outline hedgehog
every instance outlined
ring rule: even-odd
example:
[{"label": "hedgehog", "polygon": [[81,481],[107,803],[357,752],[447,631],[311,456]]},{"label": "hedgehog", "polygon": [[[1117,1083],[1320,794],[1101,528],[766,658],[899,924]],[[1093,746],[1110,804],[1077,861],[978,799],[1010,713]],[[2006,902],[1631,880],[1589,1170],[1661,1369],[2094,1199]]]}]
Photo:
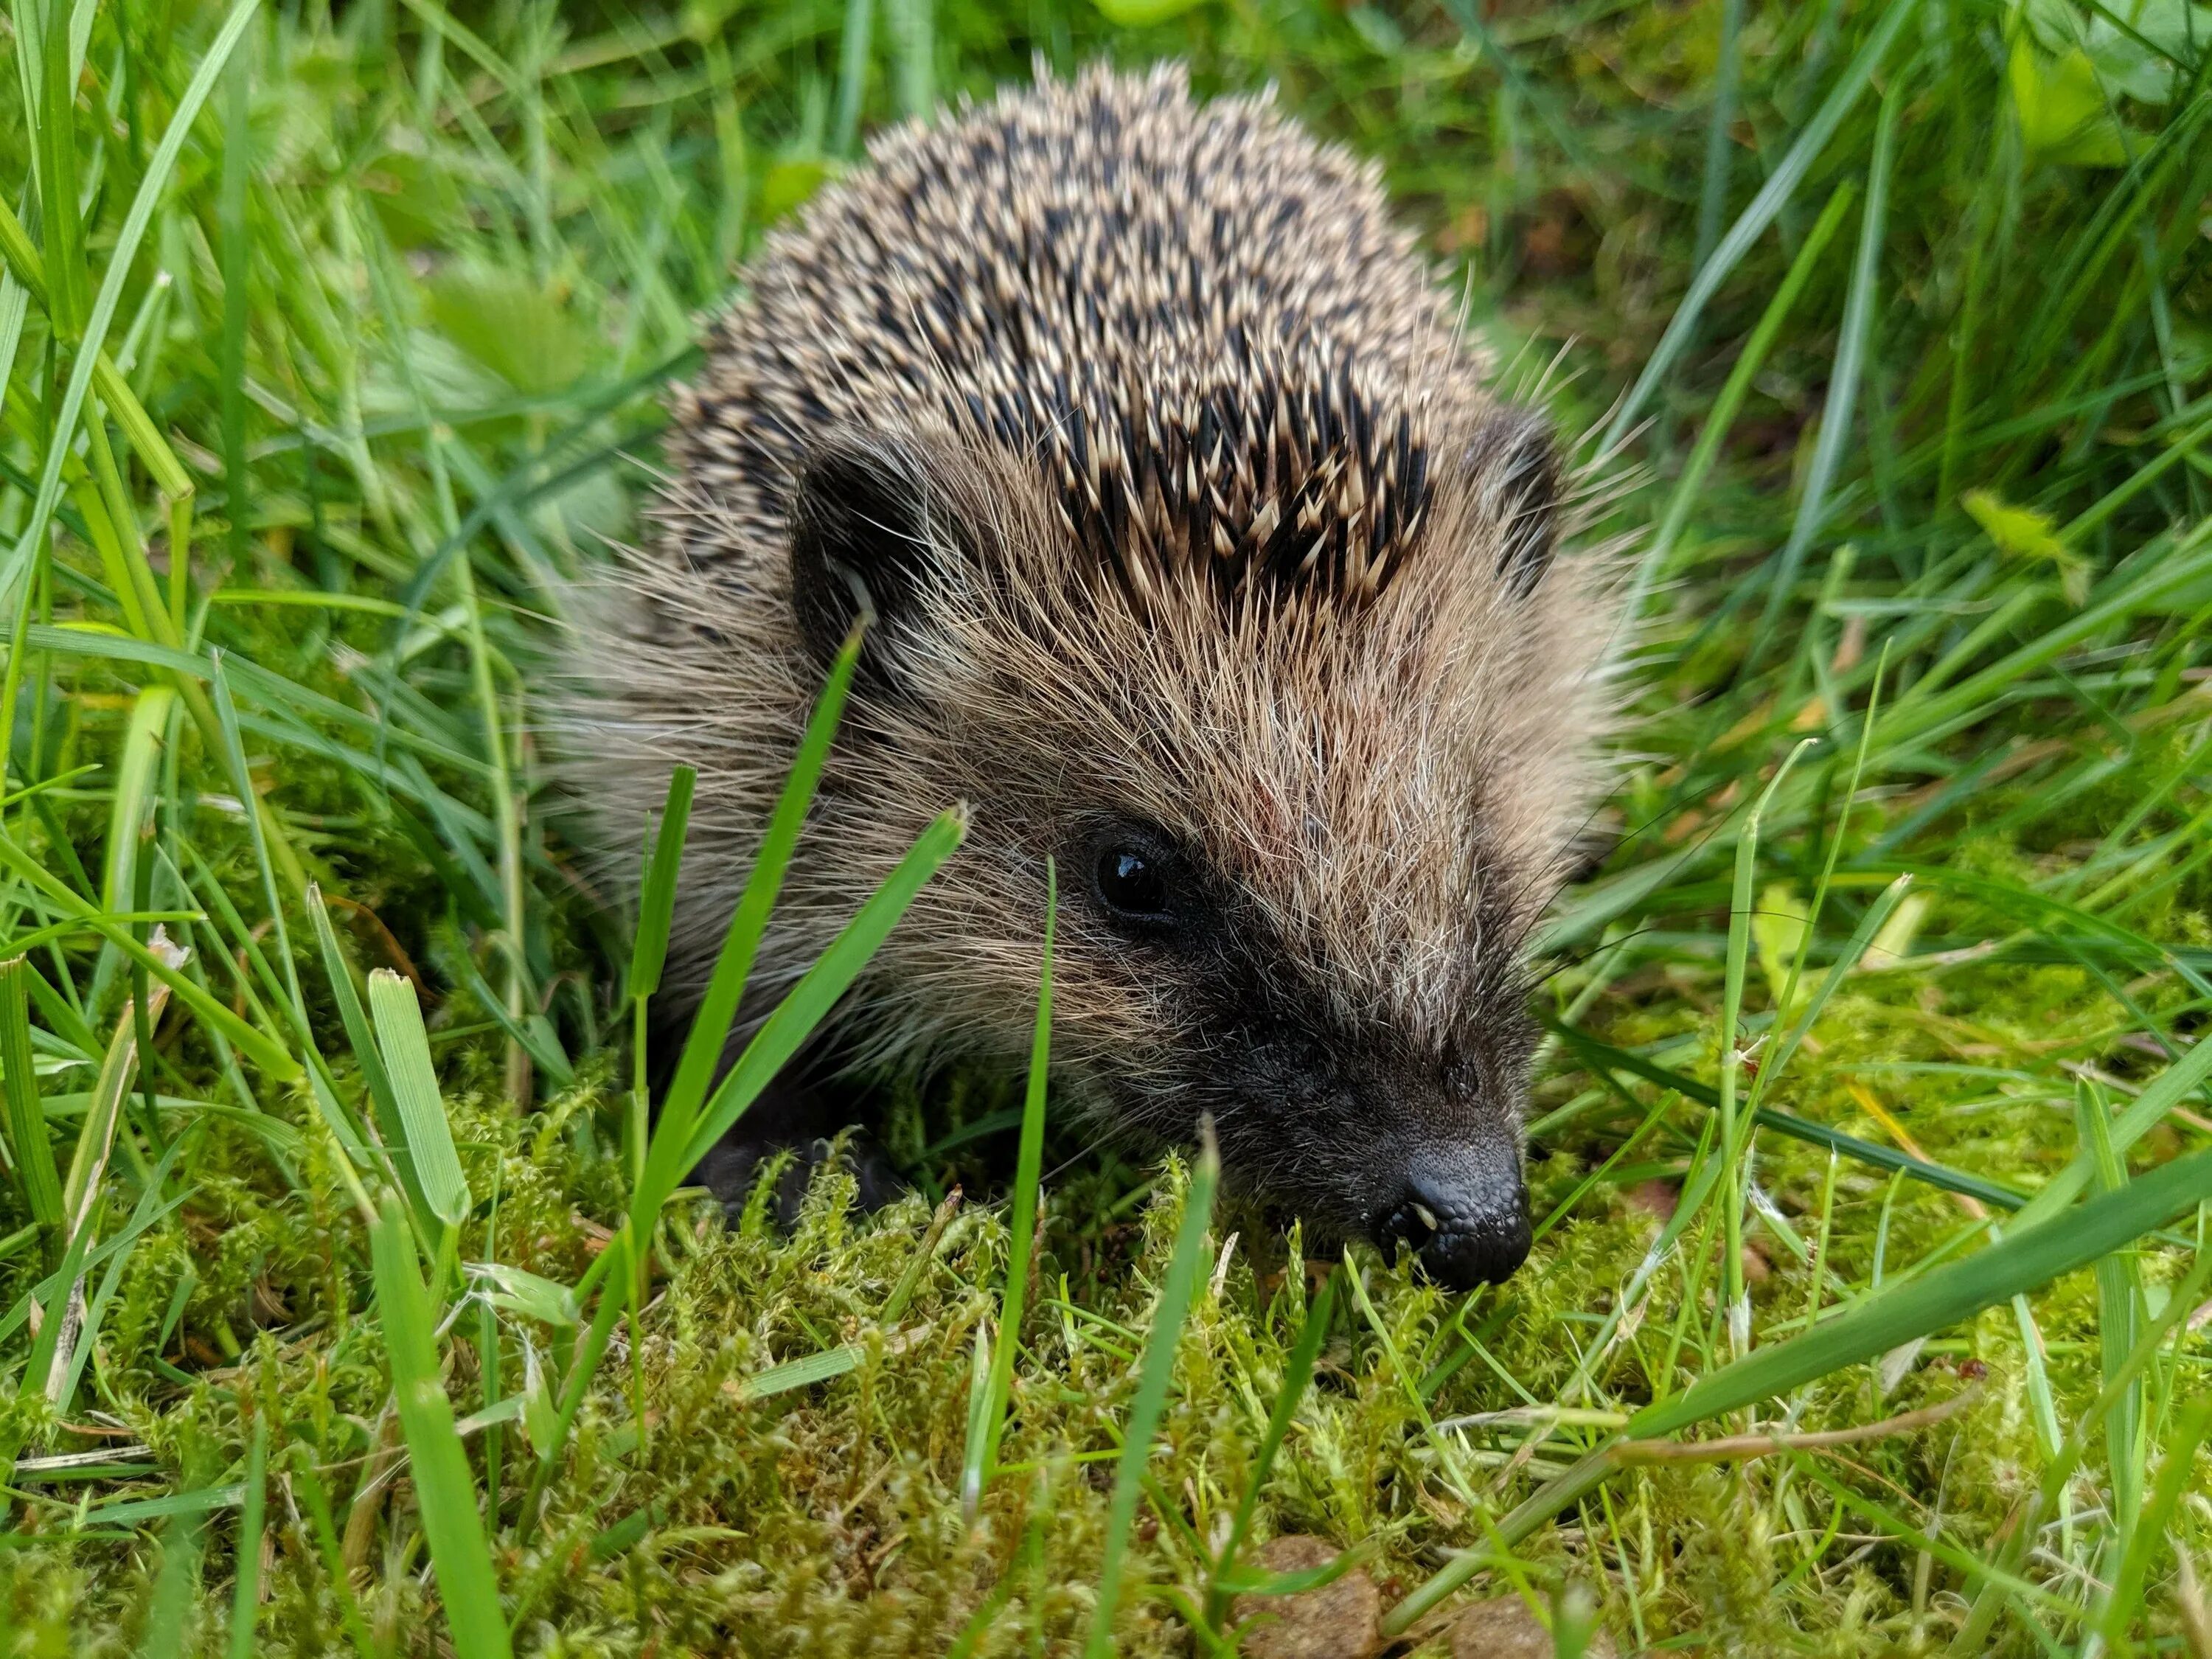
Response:
[{"label": "hedgehog", "polygon": [[763,244],[689,385],[675,392],[654,537],[577,610],[558,720],[566,774],[610,872],[633,872],[674,763],[699,771],[662,1000],[696,1005],[826,670],[857,624],[864,641],[843,720],[755,967],[734,1042],[742,1042],[947,803],[962,802],[969,830],[803,1056],[763,1096],[700,1173],[727,1197],[778,1147],[818,1159],[854,1114],[854,1079],[958,1065],[1022,1068],[1031,1044],[1050,874],[1054,872],[1053,1097],[1099,1130],[1152,1148],[1192,1141],[1209,1119],[1228,1180],[1320,1240],[1366,1238],[1459,1288],[1504,1279],[1530,1248],[1521,1131],[1533,1048],[1527,952],[1601,788],[1611,616],[1602,558],[1568,551],[1569,475],[1548,422],[1495,392],[1495,365],[1386,203],[1379,169],[1310,137],[1263,95],[1197,100],[1179,68],[1130,75],[1097,67],[896,128]]}]

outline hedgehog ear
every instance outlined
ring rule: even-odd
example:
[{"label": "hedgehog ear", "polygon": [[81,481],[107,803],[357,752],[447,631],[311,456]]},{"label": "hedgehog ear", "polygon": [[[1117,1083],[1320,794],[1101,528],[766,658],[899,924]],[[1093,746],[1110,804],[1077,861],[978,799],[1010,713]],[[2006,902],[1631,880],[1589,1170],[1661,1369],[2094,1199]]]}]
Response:
[{"label": "hedgehog ear", "polygon": [[793,603],[800,635],[824,665],[834,659],[854,626],[865,621],[869,633],[863,663],[877,678],[891,678],[896,641],[915,624],[933,574],[943,561],[943,514],[925,457],[911,441],[878,434],[842,434],[811,446],[799,470],[788,510]]},{"label": "hedgehog ear", "polygon": [[1548,424],[1541,416],[1518,410],[1503,411],[1485,423],[1475,441],[1472,458],[1476,475],[1483,479],[1492,501],[1499,538],[1495,569],[1515,598],[1526,598],[1541,580],[1554,556],[1562,468],[1558,449]]}]

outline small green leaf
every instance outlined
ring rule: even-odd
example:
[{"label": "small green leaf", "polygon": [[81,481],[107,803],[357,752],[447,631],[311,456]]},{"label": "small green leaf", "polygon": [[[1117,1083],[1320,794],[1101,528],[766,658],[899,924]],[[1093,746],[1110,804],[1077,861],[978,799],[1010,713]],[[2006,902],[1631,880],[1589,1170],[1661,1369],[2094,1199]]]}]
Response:
[{"label": "small green leaf", "polygon": [[2056,532],[2054,521],[2048,514],[2005,503],[1991,491],[1978,489],[1965,492],[1960,502],[2000,550],[2008,556],[2046,561],[2058,569],[2064,595],[2077,608],[2087,602],[2091,575],[2088,562],[2068,547]]},{"label": "small green leaf", "polygon": [[760,188],[759,217],[762,223],[770,224],[789,214],[811,198],[832,174],[832,164],[821,159],[800,157],[777,161],[764,172]]},{"label": "small green leaf", "polygon": [[588,1554],[594,1563],[609,1560],[634,1547],[660,1518],[659,1504],[649,1503],[605,1529],[593,1539],[588,1547]]},{"label": "small green leaf", "polygon": [[526,1342],[524,1349],[525,1369],[524,1385],[520,1397],[522,1430],[532,1449],[545,1456],[557,1445],[561,1434],[560,1417],[536,1345]]},{"label": "small green leaf", "polygon": [[1972,489],[1963,494],[1960,503],[2003,553],[2017,556],[2037,557],[2056,561],[2066,556],[2066,548],[2055,533],[2055,520],[2046,514],[2008,504],[1987,489]]},{"label": "small green leaf", "polygon": [[1193,9],[1200,0],[1094,0],[1099,11],[1109,21],[1123,27],[1139,27],[1166,21]]},{"label": "small green leaf", "polygon": [[1861,971],[1883,971],[1904,966],[1931,902],[1925,893],[1910,892],[1904,894],[1864,949],[1856,964]]},{"label": "small green leaf", "polygon": [[2007,76],[2029,161],[2086,167],[2117,167],[2126,162],[2126,148],[2089,55],[2077,46],[2053,59],[2045,59],[2023,34],[2014,41]]},{"label": "small green leaf", "polygon": [[831,1380],[856,1368],[862,1355],[859,1348],[846,1344],[783,1363],[737,1381],[732,1387],[739,1399],[750,1401]]},{"label": "small green leaf", "polygon": [[483,1291],[485,1300],[504,1310],[563,1328],[574,1327],[580,1314],[574,1291],[568,1286],[505,1263],[485,1263],[472,1269],[492,1287]]},{"label": "small green leaf", "polygon": [[574,383],[586,368],[592,337],[556,293],[522,273],[469,262],[444,270],[424,284],[431,319],[447,338],[519,391],[538,395],[557,392]]}]

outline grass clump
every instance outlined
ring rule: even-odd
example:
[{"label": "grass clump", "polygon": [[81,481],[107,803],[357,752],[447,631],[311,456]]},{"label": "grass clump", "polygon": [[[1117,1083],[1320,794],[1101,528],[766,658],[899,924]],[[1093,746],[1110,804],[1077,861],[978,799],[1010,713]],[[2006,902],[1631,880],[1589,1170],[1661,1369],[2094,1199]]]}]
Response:
[{"label": "grass clump", "polygon": [[[2212,1518],[2202,1443],[2212,970],[2212,529],[2210,22],[2186,6],[1954,3],[1188,8],[921,0],[603,12],[581,4],[88,7],[18,0],[0,24],[0,1442],[7,1463],[0,1630],[23,1653],[1257,1652],[1316,1576],[1270,1568],[1269,1539],[1318,1534],[1377,1589],[1368,1645],[1443,1653],[1468,1599],[1521,1597],[1575,1651],[1585,1608],[1622,1650],[2208,1652],[2197,1578]],[[959,837],[938,826],[726,1084],[710,1074],[790,842],[755,871],[695,1053],[648,1125],[637,1057],[672,888],[664,857],[639,923],[601,902],[567,849],[527,711],[569,579],[638,524],[660,403],[736,258],[856,155],[867,126],[1024,72],[1033,51],[1054,65],[1181,55],[1209,89],[1273,82],[1303,118],[1375,157],[1510,364],[1621,481],[1599,529],[1637,528],[1632,714],[1605,855],[1559,908],[1530,1171],[1539,1249],[1510,1285],[1453,1299],[1356,1249],[1334,1273],[1214,1191],[1206,1155],[1141,1167],[1079,1146],[1037,1090],[963,1079],[891,1105],[915,1194],[869,1218],[832,1170],[787,1234],[758,1206],[727,1228],[678,1183]],[[784,830],[794,836],[842,693],[835,678],[793,774]]]}]

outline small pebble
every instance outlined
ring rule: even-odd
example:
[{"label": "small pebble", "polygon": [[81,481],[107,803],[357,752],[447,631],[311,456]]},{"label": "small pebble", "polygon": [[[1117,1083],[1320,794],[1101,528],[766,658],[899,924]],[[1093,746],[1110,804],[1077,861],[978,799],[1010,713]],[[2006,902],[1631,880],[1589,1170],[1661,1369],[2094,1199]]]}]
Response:
[{"label": "small pebble", "polygon": [[[1246,1627],[1237,1649],[1245,1659],[1369,1659],[1384,1645],[1377,1628],[1382,1604],[1380,1592],[1365,1570],[1354,1568],[1322,1587],[1289,1596],[1242,1595],[1237,1598],[1231,1609],[1238,1626]],[[1334,1545],[1319,1537],[1293,1534],[1277,1538],[1261,1549],[1252,1565],[1272,1573],[1307,1572],[1334,1560],[1340,1553]]]},{"label": "small pebble", "polygon": [[[1474,1604],[1464,1610],[1450,1627],[1449,1651],[1452,1659],[1553,1659],[1555,1649],[1552,1635],[1520,1596],[1509,1596]],[[1617,1659],[1617,1650],[1602,1631],[1595,1632],[1584,1649],[1584,1659]]]}]

